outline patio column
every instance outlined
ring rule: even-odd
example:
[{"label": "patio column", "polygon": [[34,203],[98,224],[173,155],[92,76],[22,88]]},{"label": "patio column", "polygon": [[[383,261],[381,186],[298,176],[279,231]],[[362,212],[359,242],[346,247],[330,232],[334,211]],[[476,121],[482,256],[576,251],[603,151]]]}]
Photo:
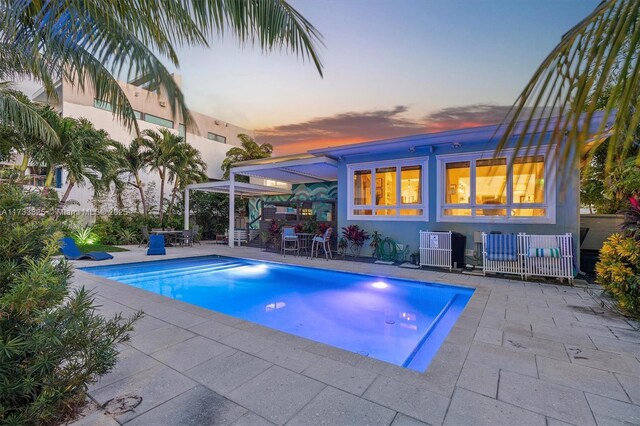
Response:
[{"label": "patio column", "polygon": [[229,247],[234,247],[235,242],[234,240],[235,218],[235,175],[232,171],[230,174],[229,193],[229,220],[228,241]]},{"label": "patio column", "polygon": [[185,188],[184,199],[184,229],[189,229],[190,204],[190,200],[189,195],[190,195],[190,191],[188,187]]}]

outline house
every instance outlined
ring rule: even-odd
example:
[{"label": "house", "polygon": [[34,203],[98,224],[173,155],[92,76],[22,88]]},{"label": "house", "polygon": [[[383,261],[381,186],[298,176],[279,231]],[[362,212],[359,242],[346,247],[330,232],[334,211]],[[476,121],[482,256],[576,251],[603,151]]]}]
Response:
[{"label": "house", "polygon": [[[419,230],[453,231],[466,235],[466,255],[473,255],[481,232],[555,234],[572,233],[576,242],[579,235],[579,173],[578,160],[565,164],[559,161],[561,151],[568,150],[570,158],[580,156],[568,141],[558,144],[550,144],[550,134],[539,134],[542,143],[535,147],[516,147],[524,126],[517,125],[504,150],[496,152],[504,127],[492,126],[468,128],[313,150],[305,154],[237,163],[231,174],[252,177],[251,183],[235,188],[236,182],[219,183],[226,191],[236,195],[250,184],[253,197],[264,191],[253,207],[281,204],[286,200],[308,205],[318,198],[309,191],[310,185],[325,187],[323,194],[335,194],[336,216],[328,219],[338,229],[355,223],[370,233],[375,230],[414,251],[419,248]],[[600,122],[598,114],[590,127],[594,134]],[[280,218],[291,220],[286,211],[282,209]],[[189,189],[206,189],[205,183]],[[230,214],[230,228],[234,227],[233,214]],[[255,218],[260,218],[260,212],[255,212]],[[595,135],[593,141],[604,137]]]},{"label": "house", "polygon": [[[141,77],[127,82],[118,83],[126,95],[134,110],[140,130],[168,128],[185,137],[188,142],[200,151],[202,158],[207,164],[207,176],[213,180],[221,180],[223,174],[221,166],[228,150],[235,146],[241,146],[237,135],[241,133],[253,136],[253,132],[224,121],[195,111],[191,111],[196,126],[187,128],[180,120],[175,118],[165,96],[149,87],[147,78]],[[85,85],[84,90],[80,90],[68,81],[59,81],[56,88],[58,94],[57,99],[49,99],[43,88],[34,94],[34,102],[50,104],[64,117],[85,118],[92,122],[96,128],[106,130],[111,138],[127,145],[135,138],[135,131],[127,129],[113,116],[112,105],[108,102],[97,98],[90,84]],[[68,206],[69,209],[92,209],[93,188],[89,187],[81,187],[75,186],[70,198],[78,202]],[[62,195],[66,188],[66,172],[58,168],[56,175],[56,188]],[[141,179],[146,186],[155,181],[157,192],[159,188],[159,180],[156,173],[150,172],[141,174]],[[181,77],[174,74],[174,79],[181,85]],[[171,186],[167,185],[165,196],[169,196]]]}]

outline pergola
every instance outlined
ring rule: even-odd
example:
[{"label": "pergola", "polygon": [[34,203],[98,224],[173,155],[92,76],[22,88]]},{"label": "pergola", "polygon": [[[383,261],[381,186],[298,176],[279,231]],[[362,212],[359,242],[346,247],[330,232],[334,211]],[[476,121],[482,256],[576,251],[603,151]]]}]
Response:
[{"label": "pergola", "polygon": [[[235,176],[239,175],[291,184],[322,182],[337,180],[337,161],[328,157],[305,154],[247,161],[238,163],[231,169],[229,181],[209,182],[188,185],[185,190],[185,207],[184,228],[189,230],[189,192],[193,190],[229,194],[229,236],[233,236],[235,217],[235,196],[257,196],[290,194],[291,190],[276,186],[262,185],[253,183],[235,182]],[[229,246],[234,247],[234,239],[229,237]]]}]

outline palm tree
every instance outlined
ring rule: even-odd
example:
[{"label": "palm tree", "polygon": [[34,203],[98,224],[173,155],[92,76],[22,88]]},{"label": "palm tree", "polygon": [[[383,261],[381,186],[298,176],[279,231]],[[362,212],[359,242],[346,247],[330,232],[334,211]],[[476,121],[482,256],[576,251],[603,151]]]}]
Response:
[{"label": "palm tree", "polygon": [[21,92],[12,89],[11,83],[6,81],[0,81],[0,124],[6,126],[14,127],[22,132],[39,138],[50,144],[58,143],[58,139],[56,133],[47,122],[38,112],[38,108]]},{"label": "palm tree", "polygon": [[182,143],[175,153],[175,158],[170,168],[168,179],[174,183],[170,202],[167,211],[167,217],[171,217],[173,208],[178,191],[183,190],[188,185],[192,183],[202,182],[207,180],[206,170],[207,164],[202,160],[201,153],[194,147],[187,143]]},{"label": "palm tree", "polygon": [[82,186],[88,181],[96,191],[100,191],[104,184],[102,178],[110,173],[110,169],[114,167],[113,157],[110,152],[111,141],[108,134],[103,130],[96,129],[91,122],[86,119],[76,119],[67,117],[58,119],[57,123],[52,123],[52,127],[56,130],[59,140],[59,144],[41,149],[32,153],[34,161],[48,168],[48,172],[45,181],[45,191],[52,187],[55,170],[62,167],[67,173],[67,187],[60,201],[60,209],[64,206],[74,186]]},{"label": "palm tree", "polygon": [[140,176],[140,172],[144,171],[147,167],[140,139],[134,139],[128,146],[116,141],[112,142],[113,151],[118,167],[116,174],[116,179],[114,179],[114,183],[118,180],[121,175],[126,175],[124,182],[138,190],[144,214],[148,214],[148,209],[142,181]]},{"label": "palm tree", "polygon": [[317,51],[321,36],[314,26],[284,0],[239,1],[235,0],[204,0],[193,2],[174,0],[121,0],[116,2],[109,0],[82,1],[78,0],[24,1],[0,0],[0,61],[13,51],[18,59],[9,62],[17,72],[26,70],[37,80],[43,82],[49,96],[56,98],[53,79],[64,78],[83,90],[87,85],[95,88],[97,97],[113,104],[113,113],[129,128],[137,127],[133,109],[116,80],[115,75],[146,76],[149,86],[163,92],[174,114],[179,115],[186,124],[192,123],[180,89],[165,66],[163,60],[176,68],[180,66],[175,46],[208,46],[210,38],[228,32],[234,34],[241,43],[256,44],[265,52],[284,49],[314,63],[318,71],[322,76],[322,67]]},{"label": "palm tree", "polygon": [[144,130],[139,141],[141,147],[143,151],[142,155],[145,163],[152,170],[157,171],[160,179],[159,221],[162,222],[164,217],[164,190],[168,172],[173,166],[178,154],[181,149],[181,145],[186,144],[184,138],[167,129],[162,128],[157,131],[153,130]]},{"label": "palm tree", "polygon": [[238,134],[238,137],[241,141],[241,147],[233,147],[226,153],[226,157],[223,161],[222,165],[222,169],[224,172],[224,178],[228,179],[230,175],[230,170],[233,164],[237,162],[271,157],[273,150],[273,146],[267,143],[259,144],[251,137],[245,134]]},{"label": "palm tree", "polygon": [[[640,120],[640,61],[637,56],[640,49],[640,0],[604,0],[591,13],[564,35],[559,43],[541,64],[513,106],[504,122],[506,130],[500,141],[499,149],[503,148],[511,137],[518,121],[523,120],[521,135],[516,142],[517,146],[541,144],[546,132],[551,132],[551,141],[558,143],[567,138],[557,161],[568,166],[575,165],[581,155],[587,154],[586,165],[600,143],[609,137],[608,166],[619,156],[632,151],[638,138],[637,131]],[[592,123],[596,110],[604,110],[603,116],[593,138],[593,129],[581,123]],[[558,116],[557,122],[552,116]]]}]

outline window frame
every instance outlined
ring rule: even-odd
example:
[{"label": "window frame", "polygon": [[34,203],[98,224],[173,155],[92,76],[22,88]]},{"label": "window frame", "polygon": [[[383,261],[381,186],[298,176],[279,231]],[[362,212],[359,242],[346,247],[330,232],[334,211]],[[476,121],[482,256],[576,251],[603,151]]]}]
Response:
[{"label": "window frame", "polygon": [[[171,129],[175,128],[174,127],[175,123],[173,120],[165,119],[165,118],[154,115],[155,114],[144,113],[142,116],[142,120],[149,123],[159,126]],[[158,119],[158,121],[149,121],[148,117],[153,117],[154,119]],[[162,122],[166,122],[167,124],[162,124]],[[169,122],[172,125],[167,125]]]},{"label": "window frame", "polygon": [[[554,171],[552,167],[553,160],[551,151],[546,146],[532,152],[517,151],[513,149],[505,149],[497,157],[494,151],[483,151],[455,154],[445,154],[437,156],[436,217],[436,222],[465,222],[490,223],[556,224],[556,195],[557,191]],[[513,163],[516,157],[533,157],[536,156],[543,156],[544,166],[544,203],[513,203],[513,186],[514,182]],[[487,206],[477,204],[476,195],[476,160],[483,160],[492,159],[495,158],[506,158],[507,166],[507,191],[505,204]],[[470,161],[470,204],[446,204],[446,163],[460,161]],[[545,216],[511,216],[511,209],[545,209]],[[506,216],[482,216],[475,214],[478,208],[491,209],[506,209]],[[444,209],[471,209],[471,215],[467,216],[444,215]]]},{"label": "window frame", "polygon": [[[382,221],[388,220],[399,221],[429,221],[428,157],[417,157],[409,159],[389,160],[359,163],[352,163],[347,165],[347,175],[348,179],[347,192],[347,220]],[[375,204],[376,196],[375,197],[376,168],[396,167],[396,189],[397,201],[395,205],[391,206]],[[415,166],[418,165],[422,167],[421,196],[423,201],[419,204],[403,204],[401,201],[401,187],[402,183],[401,174],[401,168],[404,166]],[[367,205],[356,205],[353,200],[354,190],[354,172],[363,170],[367,170],[371,172],[371,204]],[[409,216],[405,216],[398,214],[400,209],[422,209],[422,215]],[[375,215],[376,210],[395,210],[396,215]],[[352,213],[356,210],[372,210],[373,215],[359,215]]]},{"label": "window frame", "polygon": [[226,136],[221,135],[213,132],[207,132],[207,139],[210,140],[225,144],[227,144],[226,139],[227,139]]}]

